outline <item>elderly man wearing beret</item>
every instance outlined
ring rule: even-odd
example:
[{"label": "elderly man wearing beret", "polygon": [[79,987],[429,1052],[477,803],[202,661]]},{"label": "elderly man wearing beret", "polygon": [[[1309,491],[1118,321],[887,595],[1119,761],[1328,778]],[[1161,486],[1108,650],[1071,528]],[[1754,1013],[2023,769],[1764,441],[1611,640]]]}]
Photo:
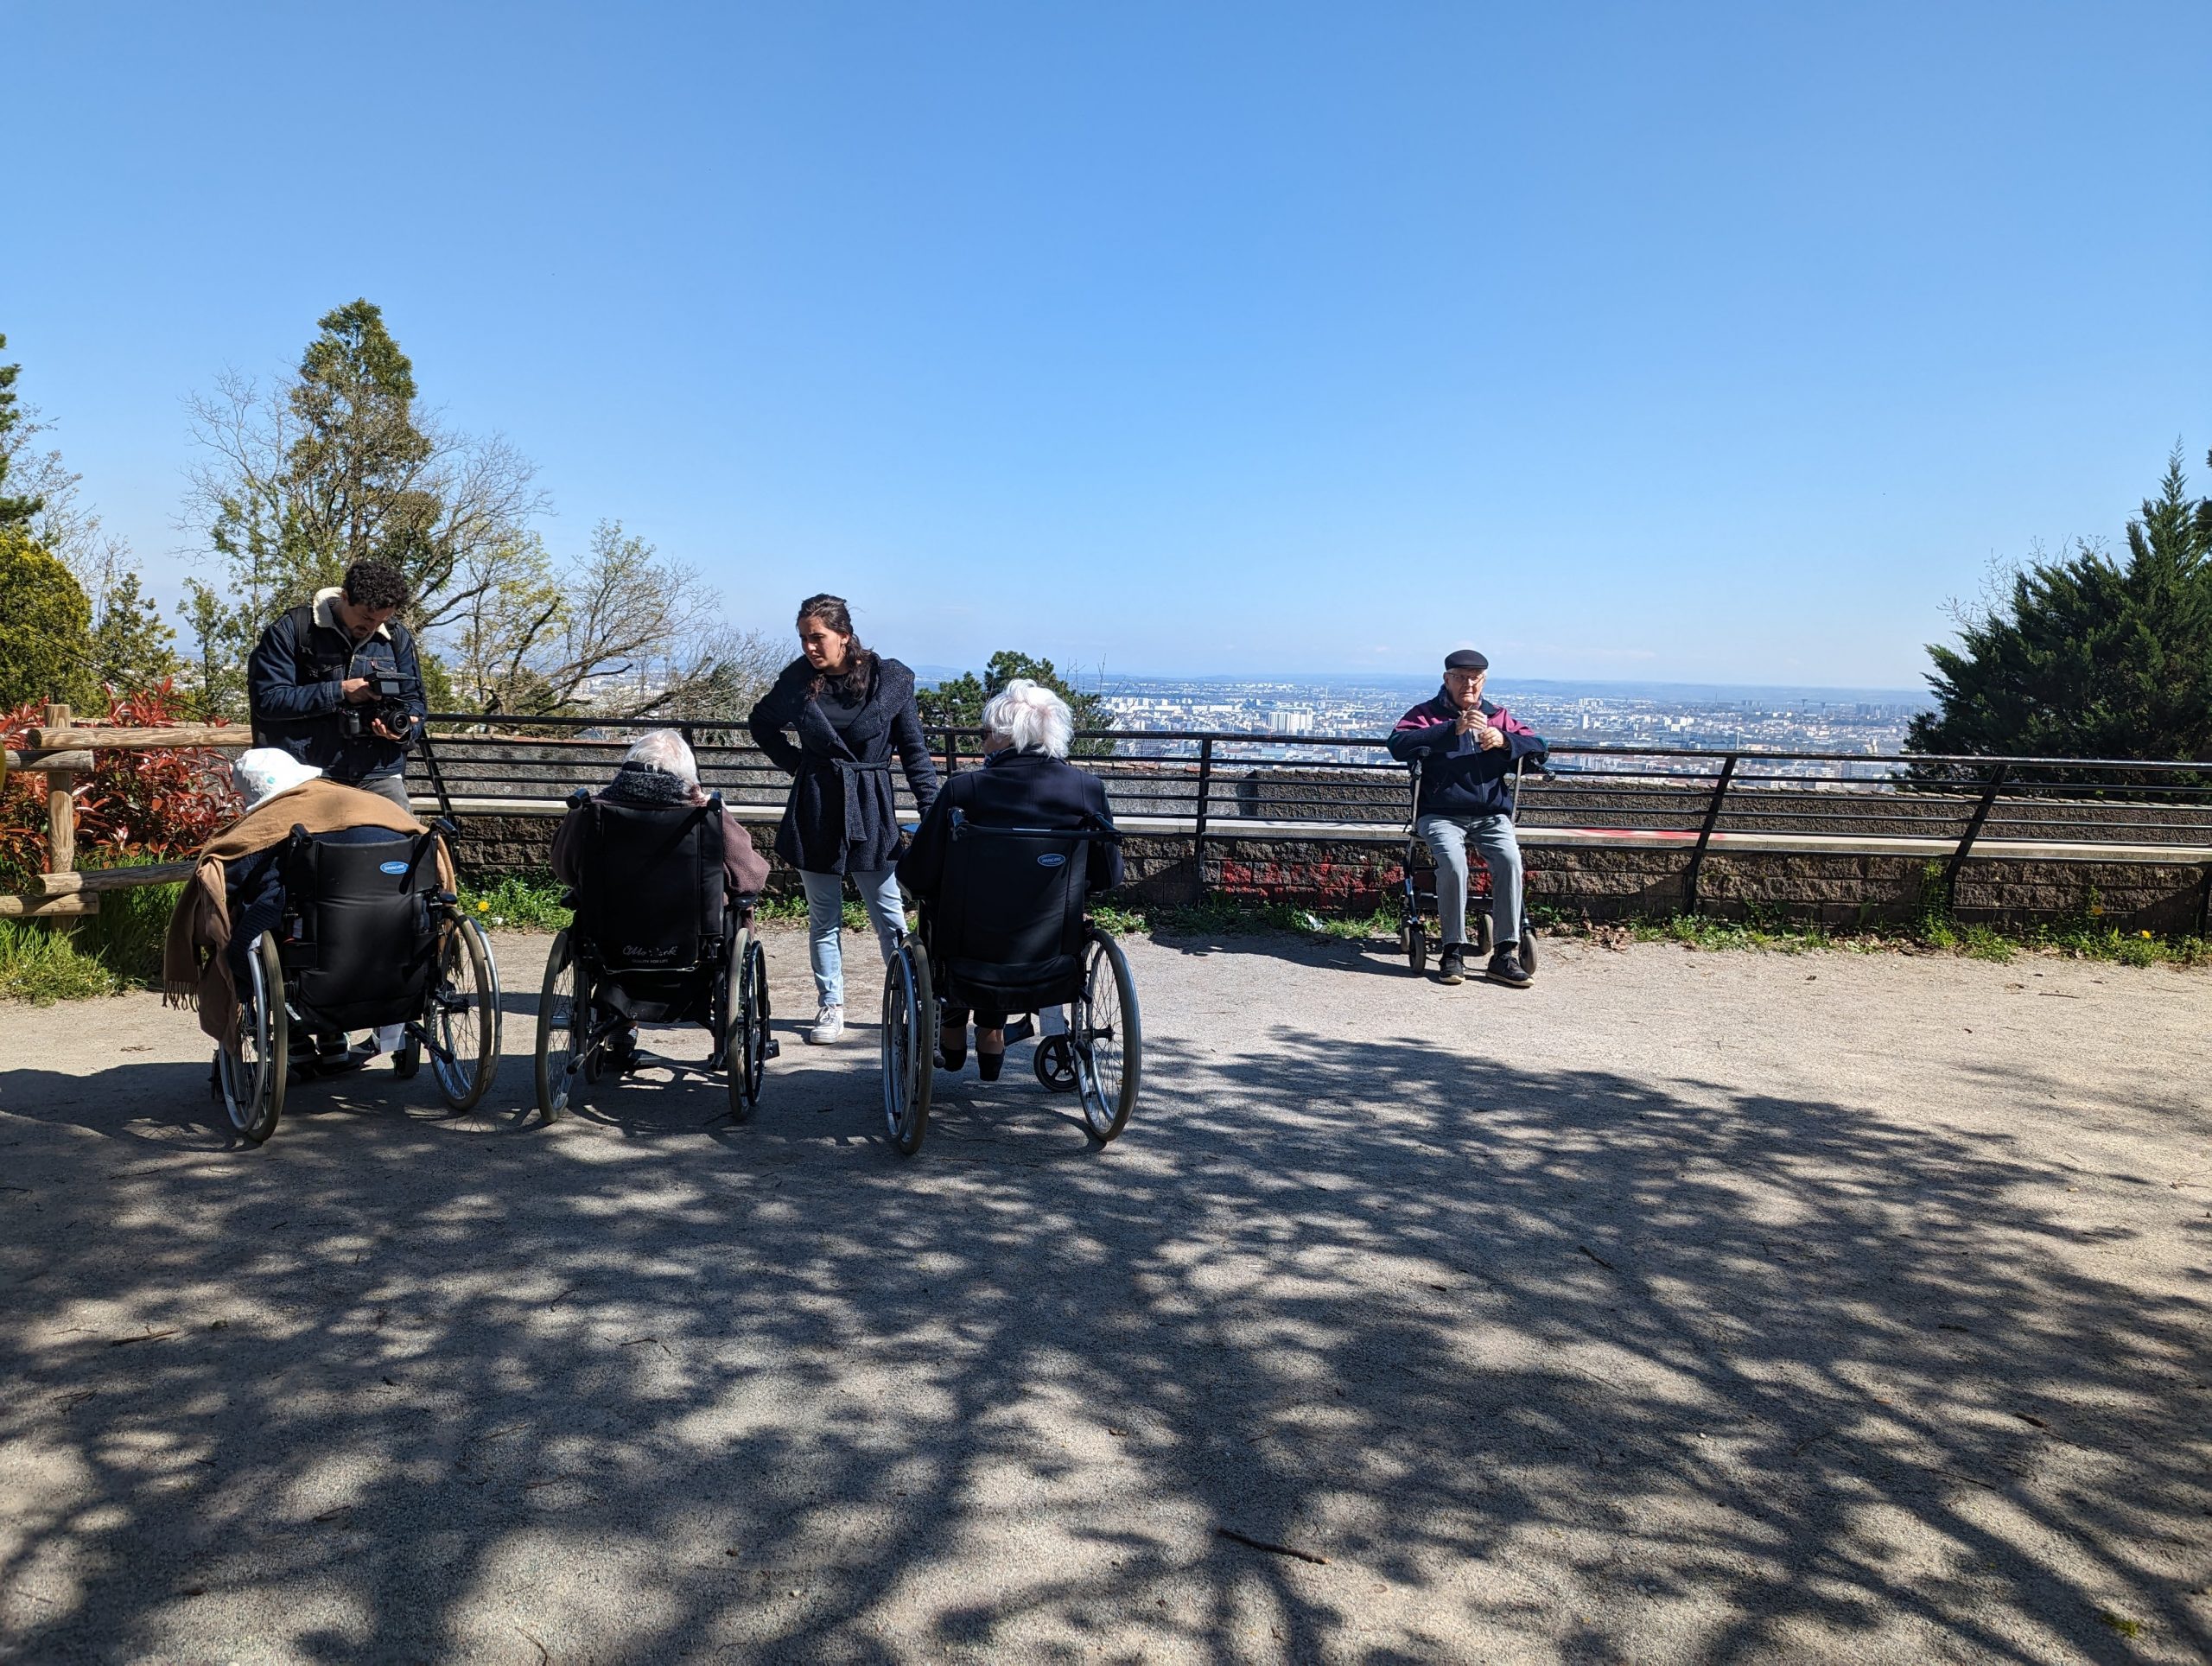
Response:
[{"label": "elderly man wearing beret", "polygon": [[1439,963],[1440,981],[1449,985],[1463,982],[1469,881],[1468,849],[1471,846],[1490,870],[1495,947],[1485,973],[1494,982],[1521,989],[1530,982],[1518,945],[1522,905],[1522,864],[1511,816],[1515,760],[1546,752],[1544,741],[1502,707],[1483,697],[1489,661],[1478,652],[1463,648],[1446,656],[1439,694],[1408,710],[1395,725],[1387,744],[1394,758],[1422,766],[1414,829],[1431,850],[1437,868],[1437,898],[1443,946]]}]

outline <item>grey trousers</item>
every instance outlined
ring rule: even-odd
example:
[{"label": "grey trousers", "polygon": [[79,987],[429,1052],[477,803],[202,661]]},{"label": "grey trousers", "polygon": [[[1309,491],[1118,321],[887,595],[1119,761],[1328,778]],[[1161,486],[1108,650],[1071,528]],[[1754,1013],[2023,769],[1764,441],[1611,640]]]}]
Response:
[{"label": "grey trousers", "polygon": [[1444,945],[1466,943],[1466,906],[1469,887],[1468,849],[1471,845],[1490,871],[1493,944],[1518,942],[1522,906],[1522,865],[1513,822],[1503,813],[1486,816],[1422,815],[1416,818],[1415,831],[1428,846],[1436,864],[1438,910]]},{"label": "grey trousers", "polygon": [[405,786],[404,771],[370,776],[357,781],[344,784],[384,797],[411,813],[412,809]]}]

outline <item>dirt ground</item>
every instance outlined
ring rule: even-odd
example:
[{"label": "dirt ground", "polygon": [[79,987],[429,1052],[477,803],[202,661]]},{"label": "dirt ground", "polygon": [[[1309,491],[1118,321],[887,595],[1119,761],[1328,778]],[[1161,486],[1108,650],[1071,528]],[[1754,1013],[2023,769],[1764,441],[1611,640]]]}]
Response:
[{"label": "dirt ground", "polygon": [[502,936],[505,1064],[484,1107],[456,1118],[384,1070],[297,1088],[274,1140],[244,1149],[222,1128],[194,1020],[144,995],[0,1016],[0,1657],[10,1661],[1427,1660],[2191,1661],[2212,1656],[2212,1110],[2205,1084],[2212,977],[2058,961],[1728,954],[1550,943],[1534,989],[1418,983],[1379,947],[1231,937],[1132,944],[1145,1024],[1143,1099],[1124,1138],[1101,1151],[1017,1056],[1000,1084],[941,1077],[938,1116],[918,1158],[887,1148],[879,1110],[873,956],[850,946],[856,1027],[840,1048],[804,1047],[794,1022],[812,1008],[801,938],[770,939],[783,1049],[754,1121],[733,1126],[719,1081],[653,1071],[549,1129],[529,1110],[535,997],[547,938]]}]

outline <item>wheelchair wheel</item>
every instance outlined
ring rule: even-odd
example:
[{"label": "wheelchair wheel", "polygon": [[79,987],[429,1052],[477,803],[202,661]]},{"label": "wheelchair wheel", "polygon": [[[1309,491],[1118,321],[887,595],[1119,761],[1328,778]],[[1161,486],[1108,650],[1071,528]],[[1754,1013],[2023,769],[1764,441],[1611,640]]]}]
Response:
[{"label": "wheelchair wheel", "polygon": [[495,1071],[499,1040],[499,987],[488,948],[473,920],[456,919],[444,934],[439,950],[439,962],[424,1016],[433,1071],[442,1099],[450,1110],[462,1111],[473,1108],[484,1095]]},{"label": "wheelchair wheel", "polygon": [[226,1048],[217,1052],[218,1076],[226,1111],[234,1130],[257,1146],[273,1134],[281,1116],[289,1075],[289,1017],[276,948],[273,938],[265,932],[257,938],[249,956],[246,982],[238,989],[240,1054],[234,1059]]},{"label": "wheelchair wheel", "polygon": [[1054,1034],[1040,1038],[1034,1050],[1034,1069],[1038,1080],[1049,1091],[1063,1093],[1075,1091],[1079,1084],[1075,1054],[1067,1034]]},{"label": "wheelchair wheel", "polygon": [[1101,1144],[1114,1139],[1124,1128],[1137,1098],[1141,1045],[1140,1014],[1134,984],[1122,950],[1110,935],[1094,926],[1086,955],[1082,991],[1071,1010],[1071,1042],[1077,1062],[1077,1084],[1090,1135]]},{"label": "wheelchair wheel", "polygon": [[885,1117],[890,1138],[902,1155],[918,1151],[925,1131],[934,1081],[934,1039],[930,1033],[937,1020],[926,960],[915,944],[900,944],[887,967],[880,1044]]},{"label": "wheelchair wheel", "polygon": [[1428,946],[1424,927],[1419,920],[1412,920],[1402,928],[1402,938],[1411,971],[1417,976],[1425,971],[1428,957]]},{"label": "wheelchair wheel", "polygon": [[564,929],[553,939],[539,997],[534,1066],[537,1102],[541,1115],[549,1124],[565,1114],[573,1098],[581,1103],[580,1077],[575,1065],[579,1030],[579,1014],[587,1003],[582,998],[582,970],[575,963],[569,932]]},{"label": "wheelchair wheel", "polygon": [[765,951],[749,930],[739,933],[740,951],[734,971],[734,1015],[725,1049],[725,1065],[728,1077],[730,1114],[734,1122],[748,1121],[760,1099],[769,1044],[769,1008]]}]

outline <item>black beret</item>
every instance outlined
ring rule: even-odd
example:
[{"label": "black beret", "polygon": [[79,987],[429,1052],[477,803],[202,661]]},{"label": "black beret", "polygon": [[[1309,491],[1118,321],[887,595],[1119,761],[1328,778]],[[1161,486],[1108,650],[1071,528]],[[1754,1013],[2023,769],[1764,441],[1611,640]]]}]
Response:
[{"label": "black beret", "polygon": [[1447,671],[1486,671],[1489,665],[1486,657],[1478,652],[1470,649],[1461,649],[1448,654],[1444,662],[1444,669]]}]

